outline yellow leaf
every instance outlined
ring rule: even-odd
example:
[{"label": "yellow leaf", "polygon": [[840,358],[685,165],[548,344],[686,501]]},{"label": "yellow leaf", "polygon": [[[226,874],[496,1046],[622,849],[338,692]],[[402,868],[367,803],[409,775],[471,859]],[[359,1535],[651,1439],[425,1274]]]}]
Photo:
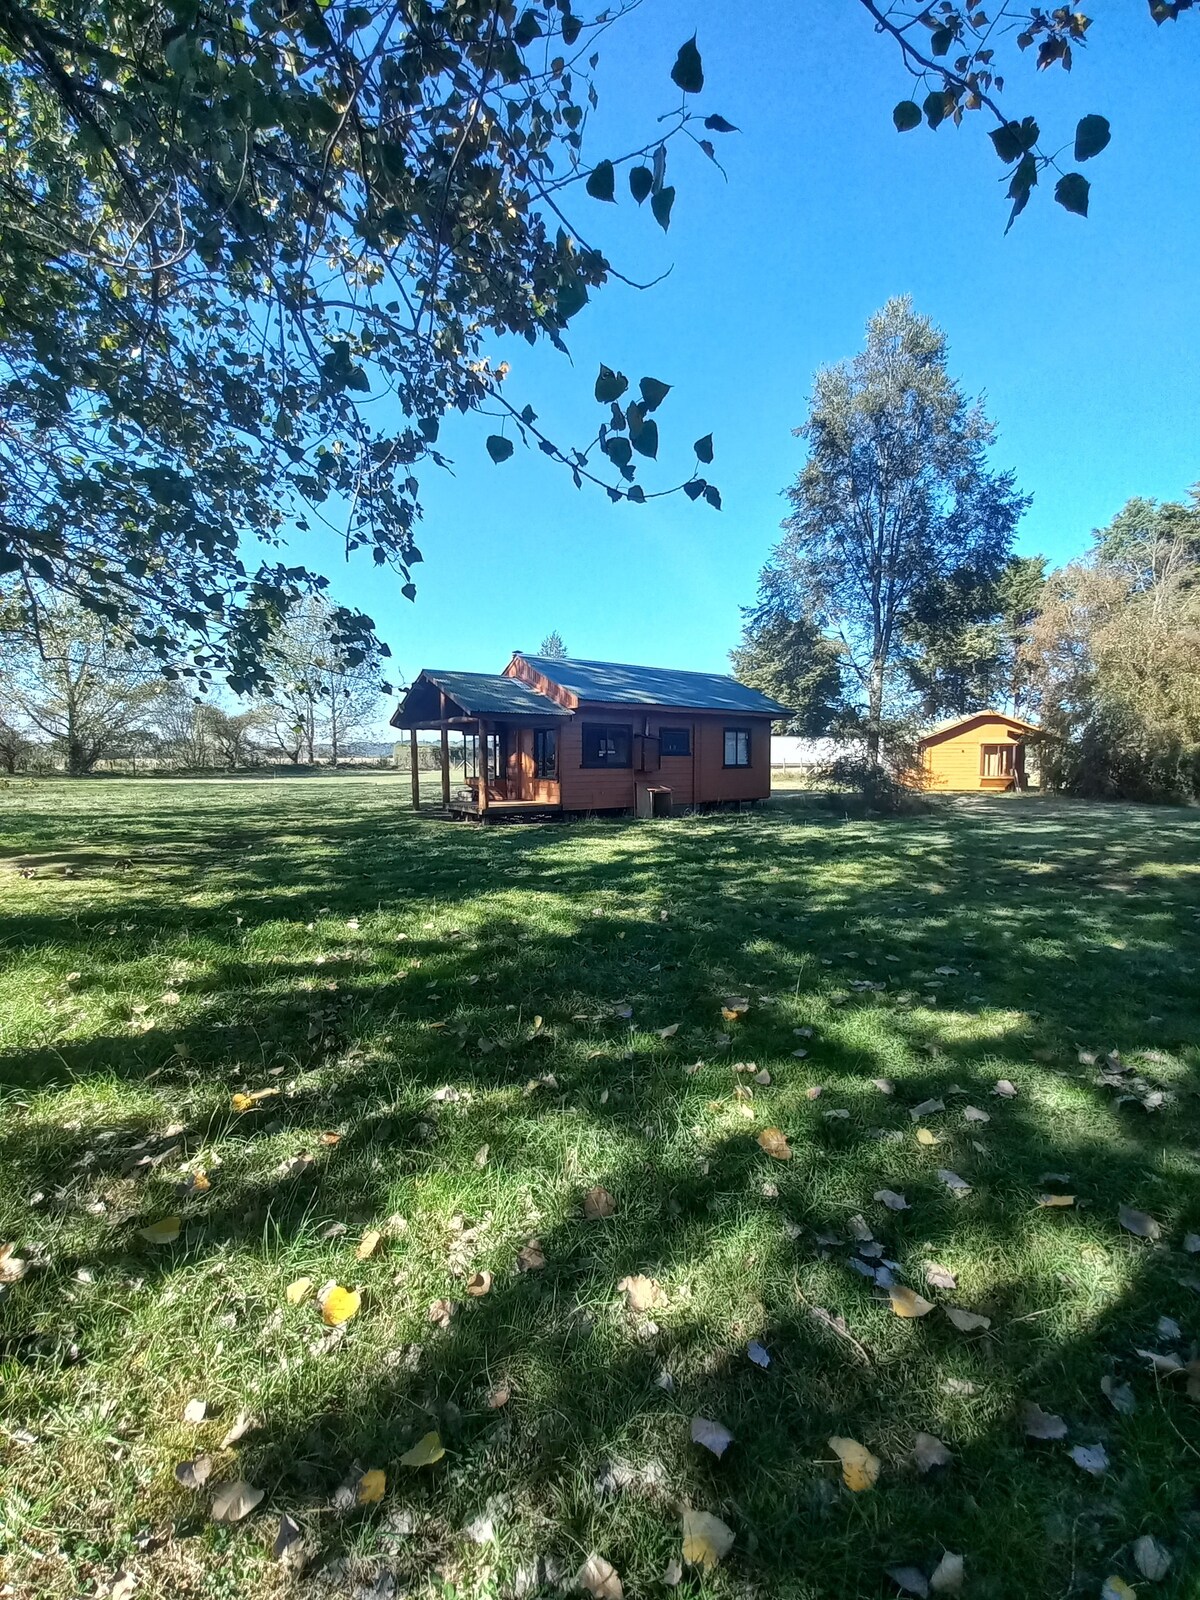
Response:
[{"label": "yellow leaf", "polygon": [[308,1277],[302,1277],[290,1283],[285,1292],[285,1296],[288,1304],[297,1305],[304,1301],[313,1290],[313,1281]]},{"label": "yellow leaf", "polygon": [[255,1103],[251,1095],[240,1092],[232,1094],[231,1101],[232,1109],[242,1112],[252,1109]]},{"label": "yellow leaf", "polygon": [[712,1569],[726,1556],[736,1540],[734,1533],[722,1520],[711,1513],[684,1508],[682,1515],[683,1532],[682,1555],[686,1563]]},{"label": "yellow leaf", "polygon": [[790,1160],[792,1153],[787,1138],[778,1128],[770,1127],[761,1131],[757,1137],[757,1143],[763,1151],[775,1159],[783,1161]]},{"label": "yellow leaf", "polygon": [[433,1465],[443,1457],[445,1452],[439,1433],[435,1430],[427,1433],[412,1447],[400,1457],[400,1464],[410,1467],[417,1468]]},{"label": "yellow leaf", "polygon": [[587,1220],[601,1220],[611,1217],[616,1211],[616,1202],[610,1192],[602,1186],[597,1185],[586,1193],[583,1200],[583,1213]]},{"label": "yellow leaf", "polygon": [[888,1291],[892,1309],[895,1314],[903,1318],[917,1318],[925,1316],[934,1309],[934,1305],[912,1290],[902,1285],[892,1285]]},{"label": "yellow leaf", "polygon": [[627,1310],[644,1311],[667,1304],[667,1297],[659,1282],[642,1274],[635,1274],[624,1277],[617,1285],[618,1292],[624,1293]]},{"label": "yellow leaf", "polygon": [[364,1505],[377,1503],[382,1499],[386,1488],[386,1473],[379,1469],[372,1469],[363,1473],[358,1482],[356,1492],[357,1504]]},{"label": "yellow leaf", "polygon": [[622,1582],[612,1565],[604,1558],[593,1551],[574,1577],[574,1586],[591,1594],[595,1600],[623,1600],[624,1592]]},{"label": "yellow leaf", "polygon": [[881,1466],[881,1461],[856,1440],[835,1435],[828,1440],[829,1447],[839,1456],[842,1463],[843,1478],[848,1488],[855,1492],[861,1492],[873,1488],[878,1478]]},{"label": "yellow leaf", "polygon": [[357,1291],[347,1289],[339,1285],[334,1285],[321,1301],[322,1319],[327,1326],[338,1326],[353,1318],[359,1311],[361,1300]]},{"label": "yellow leaf", "polygon": [[366,1261],[374,1252],[383,1238],[381,1232],[373,1229],[364,1234],[356,1250],[356,1256],[359,1261]]},{"label": "yellow leaf", "polygon": [[1074,1206],[1076,1197],[1072,1195],[1046,1193],[1037,1196],[1037,1205],[1042,1208],[1065,1208]]},{"label": "yellow leaf", "polygon": [[468,1295],[478,1298],[485,1296],[491,1290],[493,1279],[492,1272],[485,1270],[481,1270],[473,1275],[468,1281],[466,1287]]},{"label": "yellow leaf", "polygon": [[1115,1575],[1107,1578],[1101,1592],[1101,1600],[1137,1600],[1137,1591],[1120,1577]]},{"label": "yellow leaf", "polygon": [[139,1235],[148,1242],[157,1245],[164,1245],[175,1241],[180,1234],[181,1220],[178,1216],[170,1216],[138,1230]]},{"label": "yellow leaf", "polygon": [[931,1130],[921,1127],[916,1130],[916,1137],[919,1143],[924,1146],[932,1146],[936,1145],[940,1142],[937,1136]]}]

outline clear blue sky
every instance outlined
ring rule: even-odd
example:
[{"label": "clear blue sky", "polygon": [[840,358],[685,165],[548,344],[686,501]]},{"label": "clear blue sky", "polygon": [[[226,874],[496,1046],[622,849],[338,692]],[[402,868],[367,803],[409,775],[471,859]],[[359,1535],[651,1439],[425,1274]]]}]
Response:
[{"label": "clear blue sky", "polygon": [[601,44],[600,109],[586,135],[590,160],[634,148],[677,97],[668,77],[678,45],[696,31],[707,77],[700,108],[720,112],[743,131],[717,140],[729,183],[693,148],[673,147],[669,174],[679,189],[669,236],[618,187],[617,207],[575,197],[575,224],[633,279],[672,274],[645,294],[612,283],[571,324],[572,365],[551,349],[510,348],[509,394],[531,402],[560,442],[585,442],[600,418],[591,390],[598,362],[675,385],[661,411],[660,487],[687,474],[694,437],[713,431],[722,513],[677,496],[641,507],[611,504],[599,491],[575,491],[561,468],[523,447],[497,468],[482,447],[494,424],[458,418],[442,432],[455,472],[425,472],[416,604],[364,563],[329,568],[336,596],[369,612],[393,648],[395,675],[409,679],[424,665],[500,671],[513,648],[533,649],[556,626],[574,655],[722,671],[784,509],[780,495],[802,461],[799,425],[814,369],[858,350],[866,317],[890,295],[905,291],[948,332],[952,369],[970,393],[983,392],[1000,433],[994,456],[1034,497],[1019,547],[1065,561],[1133,494],[1177,499],[1200,475],[1200,17],[1155,29],[1143,0],[1097,2],[1093,39],[1071,74],[1012,71],[1003,100],[1016,115],[1035,110],[1044,128],[1069,138],[1079,115],[1100,110],[1112,120],[1113,144],[1092,164],[1092,217],[1071,217],[1040,192],[1007,238],[999,166],[981,121],[896,135],[889,114],[910,84],[895,52],[853,0],[761,0],[751,7],[648,0]]}]

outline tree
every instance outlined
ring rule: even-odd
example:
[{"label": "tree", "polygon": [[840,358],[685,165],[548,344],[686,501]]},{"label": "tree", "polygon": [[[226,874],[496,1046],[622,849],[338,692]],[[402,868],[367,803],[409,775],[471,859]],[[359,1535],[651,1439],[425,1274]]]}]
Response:
[{"label": "tree", "polygon": [[557,630],[554,630],[541,641],[538,654],[543,657],[558,660],[567,659],[567,652],[561,636]]},{"label": "tree", "polygon": [[742,642],[729,655],[737,679],[791,709],[792,714],[783,725],[787,734],[810,737],[824,735],[844,710],[841,649],[823,633],[811,615],[795,607],[795,598],[782,574],[770,565],[761,573],[756,604],[743,609]]},{"label": "tree", "polygon": [[68,775],[77,777],[89,774],[100,760],[120,756],[128,746],[146,734],[154,712],[166,686],[153,654],[128,646],[104,621],[77,604],[62,600],[52,603],[42,596],[35,629],[28,627],[23,609],[9,604],[0,609],[0,696],[24,724],[49,739],[63,755]]},{"label": "tree", "polygon": [[[614,15],[577,16],[567,0],[302,0],[279,7],[235,0],[12,0],[0,14],[0,571],[20,575],[30,619],[46,589],[75,599],[154,652],[176,673],[224,673],[236,692],[262,682],[267,642],[278,619],[326,585],[320,573],[281,558],[280,545],[320,524],[336,528],[348,553],[363,550],[413,598],[420,466],[446,463],[436,444],[446,412],[484,410],[500,419],[486,449],[500,463],[522,442],[623,501],[645,500],[637,468],[658,455],[658,411],[670,387],[649,376],[622,408],[626,378],[603,366],[595,385],[604,422],[588,450],[556,445],[488,353],[499,335],[564,346],[569,322],[616,272],[590,235],[621,174],[652,225],[668,228],[677,189],[667,176],[669,146],[682,135],[715,160],[712,137],[736,131],[715,113],[695,135],[704,68],[692,39],[670,69],[674,104],[647,142],[617,157],[584,161],[584,129],[596,95],[597,42]],[[350,659],[373,651],[371,619],[344,612],[338,626]]]},{"label": "tree", "polygon": [[379,656],[349,650],[338,630],[339,612],[315,596],[303,602],[276,630],[267,649],[275,682],[273,730],[277,742],[295,764],[303,757],[310,765],[316,761],[320,742],[329,742],[332,765],[336,766],[348,740],[376,718],[386,686],[381,681]]},{"label": "tree", "polygon": [[11,776],[24,766],[33,749],[32,743],[21,731],[14,727],[4,718],[0,716],[0,770]]},{"label": "tree", "polygon": [[212,767],[238,768],[256,765],[261,754],[253,736],[267,727],[271,719],[266,706],[254,705],[239,711],[231,711],[213,701],[191,693],[180,685],[170,685],[158,704],[154,719],[163,755],[185,769],[200,769]]},{"label": "tree", "polygon": [[808,459],[788,493],[792,510],[771,561],[793,614],[813,616],[826,630],[835,630],[862,692],[868,757],[875,760],[905,626],[932,594],[996,583],[1009,556],[1016,525],[1028,502],[1016,489],[1012,473],[991,471],[986,455],[995,433],[979,402],[969,402],[948,372],[945,336],[905,298],[892,299],[868,322],[866,347],[854,360],[817,372],[806,422],[795,431],[808,442]]}]

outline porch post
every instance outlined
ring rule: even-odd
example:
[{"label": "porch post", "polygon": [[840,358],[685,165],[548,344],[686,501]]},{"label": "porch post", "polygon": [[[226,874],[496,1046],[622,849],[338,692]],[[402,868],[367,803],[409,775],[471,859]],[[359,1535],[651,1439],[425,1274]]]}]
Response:
[{"label": "porch post", "polygon": [[489,803],[488,792],[489,771],[488,764],[487,723],[481,717],[477,722],[479,759],[478,764],[478,806],[481,818],[486,817]]},{"label": "porch post", "polygon": [[440,700],[441,725],[440,730],[442,807],[449,810],[450,802],[450,774],[449,731],[447,717],[447,704],[445,692],[440,691]]},{"label": "porch post", "polygon": [[418,744],[416,727],[411,727],[410,732],[410,754],[412,806],[414,811],[420,811],[420,784],[418,764]]}]

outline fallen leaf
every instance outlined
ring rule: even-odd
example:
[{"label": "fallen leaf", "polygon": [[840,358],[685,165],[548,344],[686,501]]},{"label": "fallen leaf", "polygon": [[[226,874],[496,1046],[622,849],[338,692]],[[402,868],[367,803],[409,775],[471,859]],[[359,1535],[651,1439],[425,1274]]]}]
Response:
[{"label": "fallen leaf", "polygon": [[952,1193],[957,1198],[962,1198],[971,1192],[971,1186],[956,1173],[948,1169],[938,1169],[937,1174],[938,1178]]},{"label": "fallen leaf", "polygon": [[930,1588],[933,1593],[954,1595],[961,1592],[964,1579],[964,1557],[960,1554],[956,1554],[946,1551],[930,1577]]},{"label": "fallen leaf", "polygon": [[265,1491],[254,1487],[244,1480],[238,1480],[222,1486],[214,1498],[210,1511],[211,1520],[221,1523],[233,1523],[239,1521],[259,1504],[264,1497]]},{"label": "fallen leaf", "polygon": [[966,1333],[990,1328],[991,1322],[988,1317],[965,1310],[953,1307],[943,1307],[947,1316],[959,1331]]},{"label": "fallen leaf", "polygon": [[[1195,1254],[1200,1253],[1200,1234],[1194,1233],[1188,1233],[1184,1236],[1182,1247],[1185,1252],[1191,1254]],[[2,1252],[0,1252],[0,1257],[2,1257]]]},{"label": "fallen leaf", "polygon": [[323,1322],[330,1327],[335,1327],[345,1323],[357,1315],[361,1304],[361,1298],[358,1292],[335,1284],[323,1296],[320,1303]]},{"label": "fallen leaf", "polygon": [[481,1270],[473,1275],[466,1284],[466,1293],[472,1297],[480,1298],[486,1295],[491,1290],[493,1279],[491,1272],[486,1270]]},{"label": "fallen leaf", "polygon": [[131,1600],[137,1589],[139,1581],[137,1575],[129,1569],[123,1567],[110,1582],[103,1587],[98,1593],[102,1600]]},{"label": "fallen leaf", "polygon": [[930,1592],[928,1580],[920,1569],[910,1565],[886,1568],[887,1574],[898,1588],[904,1593],[918,1596],[922,1600],[926,1600]]},{"label": "fallen leaf", "polygon": [[1037,1201],[1037,1206],[1041,1208],[1070,1208],[1074,1206],[1076,1197],[1072,1195],[1068,1195],[1049,1193],[1038,1194]]},{"label": "fallen leaf", "polygon": [[857,1441],[848,1437],[834,1436],[829,1438],[828,1445],[841,1460],[844,1483],[849,1489],[857,1493],[873,1488],[878,1478],[881,1467],[881,1461]]},{"label": "fallen leaf", "polygon": [[618,1292],[624,1293],[627,1309],[639,1312],[666,1305],[667,1297],[659,1282],[642,1274],[635,1274],[623,1278],[617,1285]]},{"label": "fallen leaf", "polygon": [[1171,1318],[1163,1316],[1158,1319],[1156,1326],[1156,1334],[1162,1339],[1170,1341],[1178,1341],[1182,1336],[1182,1331],[1178,1322]]},{"label": "fallen leaf", "polygon": [[335,1147],[340,1141],[342,1136],[339,1132],[331,1131],[324,1131],[318,1135],[318,1142],[325,1147]]},{"label": "fallen leaf", "polygon": [[546,1264],[545,1256],[539,1239],[532,1239],[518,1252],[517,1263],[518,1270],[522,1272],[529,1272],[543,1269]]},{"label": "fallen leaf", "polygon": [[814,1085],[807,1088],[805,1092],[805,1098],[811,1101],[821,1097],[823,1093],[823,1087]]},{"label": "fallen leaf", "polygon": [[791,1160],[792,1153],[788,1140],[781,1130],[775,1127],[769,1127],[758,1134],[756,1142],[763,1151],[775,1159],[782,1161]]},{"label": "fallen leaf", "polygon": [[720,1518],[710,1513],[685,1507],[682,1512],[682,1556],[685,1563],[711,1570],[729,1553],[735,1541],[735,1534]]},{"label": "fallen leaf", "polygon": [[672,1038],[679,1032],[680,1023],[675,1023],[656,1030],[657,1035],[660,1039],[664,1040]]},{"label": "fallen leaf", "polygon": [[1171,1553],[1153,1536],[1145,1533],[1136,1540],[1133,1547],[1133,1558],[1140,1575],[1149,1581],[1156,1582],[1165,1577],[1172,1563]]},{"label": "fallen leaf", "polygon": [[889,1287],[888,1292],[892,1310],[897,1316],[908,1319],[923,1317],[935,1309],[934,1305],[911,1289],[902,1285],[894,1284]]},{"label": "fallen leaf", "polygon": [[955,1274],[943,1266],[935,1262],[925,1261],[924,1270],[927,1281],[933,1287],[945,1289],[953,1289],[957,1287],[957,1280]]},{"label": "fallen leaf", "polygon": [[302,1538],[302,1533],[298,1524],[286,1512],[281,1514],[279,1527],[272,1548],[273,1557],[277,1560],[286,1561],[294,1547]]},{"label": "fallen leaf", "polygon": [[916,1130],[916,1138],[919,1144],[929,1147],[937,1145],[941,1142],[931,1130],[921,1127]]},{"label": "fallen leaf", "polygon": [[616,1212],[616,1201],[608,1190],[598,1184],[585,1194],[583,1202],[583,1214],[587,1220],[602,1220],[610,1217]]},{"label": "fallen leaf", "polygon": [[456,1307],[454,1301],[444,1298],[439,1298],[431,1303],[428,1310],[428,1319],[431,1324],[444,1330],[448,1329],[452,1320]]},{"label": "fallen leaf", "polygon": [[211,1458],[204,1453],[190,1460],[178,1463],[174,1470],[174,1475],[181,1485],[190,1491],[197,1491],[203,1487],[211,1474],[212,1466]]},{"label": "fallen leaf", "polygon": [[762,1344],[757,1341],[750,1341],[747,1347],[747,1355],[749,1360],[761,1368],[768,1368],[771,1363],[771,1358],[769,1353]]},{"label": "fallen leaf", "polygon": [[1107,1471],[1109,1463],[1107,1452],[1103,1444],[1099,1443],[1090,1446],[1076,1445],[1069,1452],[1071,1457],[1080,1468],[1095,1476],[1101,1476]]},{"label": "fallen leaf", "polygon": [[771,1076],[768,1070],[763,1069],[753,1075],[753,1082],[760,1086],[770,1086],[772,1081]]},{"label": "fallen leaf", "polygon": [[1000,1079],[995,1083],[992,1093],[1003,1098],[1012,1098],[1017,1096],[1019,1091],[1011,1081],[1004,1079]]},{"label": "fallen leaf", "polygon": [[1027,1436],[1041,1440],[1058,1440],[1066,1437],[1068,1430],[1067,1425],[1061,1417],[1044,1411],[1034,1402],[1027,1401],[1022,1403],[1021,1412],[1022,1423]]},{"label": "fallen leaf", "polygon": [[1161,1228],[1157,1221],[1146,1213],[1121,1204],[1118,1209],[1118,1219],[1121,1226],[1136,1236],[1154,1241],[1161,1237]]},{"label": "fallen leaf", "polygon": [[894,1095],[895,1089],[894,1083],[890,1079],[884,1078],[875,1078],[871,1080],[874,1087],[881,1093],[885,1095]]},{"label": "fallen leaf", "polygon": [[1131,1415],[1136,1409],[1136,1401],[1132,1387],[1128,1383],[1120,1382],[1107,1374],[1101,1380],[1102,1391],[1116,1410],[1123,1415]]},{"label": "fallen leaf", "polygon": [[207,1401],[200,1398],[193,1398],[184,1406],[183,1419],[186,1423],[197,1425],[204,1422],[207,1414]]},{"label": "fallen leaf", "polygon": [[239,1412],[237,1417],[220,1442],[220,1448],[225,1449],[230,1447],[245,1435],[259,1425],[257,1419],[253,1414],[243,1410]]},{"label": "fallen leaf", "polygon": [[276,1175],[283,1177],[299,1177],[308,1172],[316,1166],[315,1158],[307,1151],[300,1151],[296,1155],[284,1159],[276,1169]]},{"label": "fallen leaf", "polygon": [[937,1468],[951,1464],[953,1460],[953,1455],[946,1445],[935,1436],[920,1431],[914,1439],[913,1455],[919,1470],[923,1474]]},{"label": "fallen leaf", "polygon": [[701,1416],[697,1415],[691,1419],[690,1434],[692,1441],[701,1445],[720,1459],[733,1441],[733,1436],[723,1424]]},{"label": "fallen leaf", "polygon": [[672,1558],[668,1563],[664,1571],[662,1581],[665,1587],[674,1588],[682,1581],[683,1571],[682,1562],[677,1558]]},{"label": "fallen leaf", "polygon": [[1139,1348],[1135,1353],[1149,1361],[1155,1372],[1160,1375],[1171,1376],[1184,1370],[1184,1365],[1178,1355],[1172,1352],[1165,1353]]},{"label": "fallen leaf", "polygon": [[507,1384],[501,1383],[492,1388],[486,1397],[486,1404],[489,1409],[498,1410],[507,1405],[511,1397],[511,1390]]},{"label": "fallen leaf", "polygon": [[16,1257],[14,1253],[15,1247],[11,1242],[0,1246],[0,1284],[12,1284],[23,1278],[27,1270],[28,1264],[26,1260]]},{"label": "fallen leaf", "polygon": [[308,1298],[314,1287],[312,1278],[306,1277],[301,1277],[289,1284],[285,1291],[285,1297],[288,1305],[298,1305]]},{"label": "fallen leaf", "polygon": [[607,1560],[593,1551],[574,1576],[574,1587],[587,1591],[598,1600],[623,1600],[624,1591],[621,1579]]},{"label": "fallen leaf", "polygon": [[1118,1576],[1114,1575],[1106,1579],[1101,1591],[1101,1600],[1137,1600],[1137,1593],[1135,1589]]},{"label": "fallen leaf", "polygon": [[365,1505],[378,1503],[383,1497],[386,1489],[386,1473],[380,1469],[370,1469],[362,1474],[357,1483],[355,1497],[358,1504]]},{"label": "fallen leaf", "polygon": [[164,1245],[174,1242],[180,1234],[181,1220],[179,1216],[171,1216],[137,1230],[140,1237],[155,1245]]},{"label": "fallen leaf", "polygon": [[875,1192],[873,1198],[891,1210],[898,1211],[909,1209],[908,1203],[903,1195],[889,1189],[884,1189]]},{"label": "fallen leaf", "polygon": [[747,997],[729,997],[725,1001],[721,1011],[726,1020],[730,1021],[744,1014],[749,1010],[750,1002]]},{"label": "fallen leaf", "polygon": [[279,1096],[280,1091],[278,1087],[273,1086],[248,1093],[235,1093],[232,1097],[233,1108],[242,1111],[250,1109],[268,1099]]},{"label": "fallen leaf", "polygon": [[920,1122],[923,1117],[930,1114],[945,1111],[945,1105],[943,1100],[939,1098],[934,1098],[923,1101],[914,1107],[910,1108],[910,1117],[915,1122]]},{"label": "fallen leaf", "polygon": [[414,1468],[426,1467],[434,1464],[443,1458],[445,1451],[439,1433],[435,1430],[428,1432],[400,1457],[400,1464]]},{"label": "fallen leaf", "polygon": [[489,1156],[489,1146],[485,1143],[476,1152],[473,1158],[473,1163],[476,1168],[481,1169],[487,1167]]},{"label": "fallen leaf", "polygon": [[963,1116],[966,1121],[974,1123],[984,1124],[990,1122],[990,1115],[982,1110],[971,1105],[963,1107]]},{"label": "fallen leaf", "polygon": [[356,1249],[356,1258],[360,1261],[365,1261],[371,1257],[382,1240],[382,1234],[380,1230],[372,1229],[364,1234]]}]

